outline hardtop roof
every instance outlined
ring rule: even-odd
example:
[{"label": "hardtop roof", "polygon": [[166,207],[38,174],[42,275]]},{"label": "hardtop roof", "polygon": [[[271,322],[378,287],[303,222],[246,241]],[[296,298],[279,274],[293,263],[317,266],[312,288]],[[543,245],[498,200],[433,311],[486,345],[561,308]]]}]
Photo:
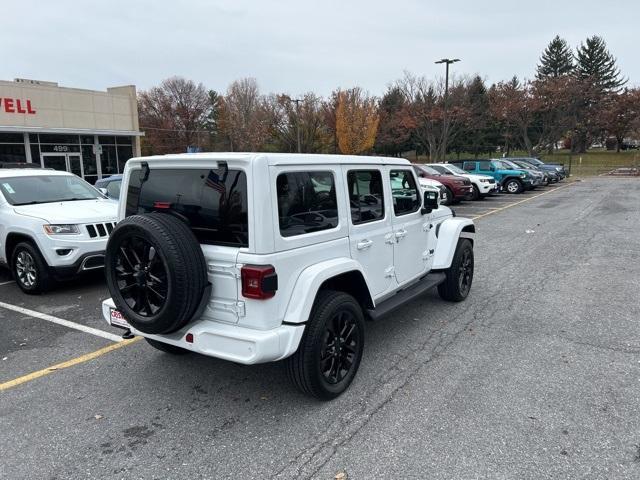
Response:
[{"label": "hardtop roof", "polygon": [[139,163],[146,161],[151,165],[158,164],[166,165],[174,161],[183,161],[201,163],[208,161],[225,161],[229,163],[246,164],[265,162],[269,165],[333,165],[350,164],[373,165],[401,165],[406,166],[411,165],[407,159],[393,157],[382,157],[347,155],[317,154],[271,153],[250,153],[228,152],[210,152],[208,153],[190,153],[172,154],[132,158],[128,162]]}]

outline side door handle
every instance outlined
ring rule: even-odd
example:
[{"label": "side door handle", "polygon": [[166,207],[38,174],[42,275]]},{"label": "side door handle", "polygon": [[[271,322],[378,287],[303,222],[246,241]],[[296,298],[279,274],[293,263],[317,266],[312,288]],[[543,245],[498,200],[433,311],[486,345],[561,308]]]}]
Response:
[{"label": "side door handle", "polygon": [[408,232],[404,229],[403,229],[396,231],[395,234],[396,239],[399,240],[406,236]]},{"label": "side door handle", "polygon": [[373,245],[373,241],[371,240],[366,239],[357,243],[357,249],[359,250],[363,250],[369,248]]}]

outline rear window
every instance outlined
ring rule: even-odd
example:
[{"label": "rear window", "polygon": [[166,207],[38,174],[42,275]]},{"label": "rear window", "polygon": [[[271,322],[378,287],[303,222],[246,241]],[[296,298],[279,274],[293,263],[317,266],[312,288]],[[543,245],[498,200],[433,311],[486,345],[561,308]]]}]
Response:
[{"label": "rear window", "polygon": [[336,192],[333,174],[330,172],[318,171],[316,172],[291,172],[279,174],[276,181],[277,187],[278,211],[280,232],[283,237],[288,237],[335,228],[338,224],[338,214]]},{"label": "rear window", "polygon": [[135,170],[131,172],[127,196],[126,216],[157,211],[171,211],[187,220],[193,232],[201,243],[240,247],[248,247],[248,216],[247,183],[246,174],[240,170],[221,168],[217,169],[151,169],[147,180],[142,182],[142,170]]}]

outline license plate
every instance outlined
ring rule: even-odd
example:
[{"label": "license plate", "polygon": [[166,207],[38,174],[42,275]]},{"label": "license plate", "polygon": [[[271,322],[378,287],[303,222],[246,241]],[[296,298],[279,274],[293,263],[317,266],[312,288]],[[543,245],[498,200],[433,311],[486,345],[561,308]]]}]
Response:
[{"label": "license plate", "polygon": [[110,311],[110,324],[117,327],[122,328],[129,329],[130,325],[123,316],[122,313],[115,309],[111,308]]}]

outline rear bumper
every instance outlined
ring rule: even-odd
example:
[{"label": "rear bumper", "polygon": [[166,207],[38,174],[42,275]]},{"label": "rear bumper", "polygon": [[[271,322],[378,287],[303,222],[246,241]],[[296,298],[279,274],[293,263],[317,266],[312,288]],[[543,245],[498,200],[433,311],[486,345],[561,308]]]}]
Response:
[{"label": "rear bumper", "polygon": [[[133,334],[169,344],[201,354],[243,364],[254,364],[275,361],[285,358],[293,354],[297,349],[304,331],[305,325],[284,325],[268,330],[258,330],[217,322],[210,320],[202,319],[188,325],[179,331],[164,335],[151,335],[143,333],[131,328]],[[103,317],[109,323],[111,309],[116,308],[110,298],[102,302],[102,309]],[[187,343],[185,338],[188,333],[193,334],[193,343]]]}]

